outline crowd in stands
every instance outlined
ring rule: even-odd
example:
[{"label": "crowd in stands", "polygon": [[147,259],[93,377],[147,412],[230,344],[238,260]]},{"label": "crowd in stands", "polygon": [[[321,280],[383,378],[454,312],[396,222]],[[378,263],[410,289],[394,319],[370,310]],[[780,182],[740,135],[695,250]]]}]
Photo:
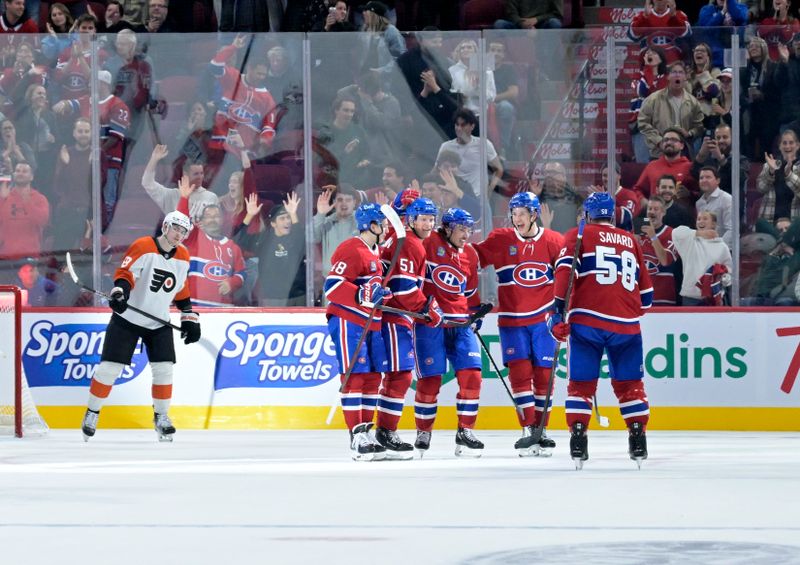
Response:
[{"label": "crowd in stands", "polygon": [[[705,5],[679,0],[646,0],[627,28],[635,72],[618,79],[631,104],[614,174],[618,187],[610,186],[604,158],[594,158],[597,177],[588,182],[567,159],[542,157],[539,138],[558,111],[543,100],[556,82],[559,101],[572,88],[574,54],[550,31],[523,36],[502,30],[548,30],[567,27],[562,0],[497,0],[505,17],[489,23],[485,36],[443,33],[458,28],[468,2],[385,0],[269,0],[218,2],[210,0],[4,1],[0,25],[0,282],[24,286],[31,306],[85,304],[87,299],[62,285],[63,252],[71,251],[88,277],[98,262],[106,279],[133,237],[155,231],[162,214],[183,209],[197,225],[189,241],[193,296],[199,306],[241,305],[294,306],[321,304],[318,292],[336,245],[357,232],[352,213],[361,202],[391,203],[411,190],[433,199],[440,208],[463,207],[478,220],[477,238],[505,219],[506,200],[517,191],[531,191],[540,197],[542,225],[563,233],[577,224],[583,199],[594,190],[610,190],[616,195],[619,224],[631,230],[641,242],[657,287],[655,302],[661,305],[714,305],[729,303],[730,276],[738,277],[743,304],[784,305],[800,303],[795,245],[800,244],[800,25],[797,5],[788,0],[751,1],[711,0]],[[747,53],[737,79],[741,130],[733,131],[734,74],[727,51],[735,34]],[[99,178],[91,163],[93,140],[99,140]],[[312,32],[310,48],[304,52],[303,35],[274,32]],[[732,264],[732,248],[741,246],[741,265]],[[731,155],[736,137],[741,155]]]}]

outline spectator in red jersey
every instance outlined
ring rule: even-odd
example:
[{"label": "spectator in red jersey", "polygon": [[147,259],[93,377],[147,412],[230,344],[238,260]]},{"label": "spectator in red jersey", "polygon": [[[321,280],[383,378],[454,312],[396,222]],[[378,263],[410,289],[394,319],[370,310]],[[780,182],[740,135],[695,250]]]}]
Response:
[{"label": "spectator in red jersey", "polygon": [[32,84],[44,85],[47,72],[45,68],[34,64],[34,55],[33,48],[26,43],[18,43],[14,56],[14,62],[13,67],[5,69],[0,77],[0,109],[6,117],[14,118],[24,105],[24,97],[28,87]]},{"label": "spectator in red jersey", "polygon": [[[638,193],[631,189],[625,188],[620,184],[613,193],[616,208],[615,225],[620,228],[629,231],[633,230],[633,220],[638,217],[642,209],[642,202],[646,205],[646,201]],[[601,184],[587,187],[587,195],[596,192],[608,192],[609,181],[608,166],[606,165],[601,170]],[[616,180],[620,182],[620,176],[621,168],[615,163]]]},{"label": "spectator in red jersey", "polygon": [[644,198],[648,198],[653,193],[659,178],[666,174],[673,175],[677,181],[683,183],[689,189],[696,193],[696,184],[691,175],[692,161],[682,155],[685,140],[680,129],[670,127],[663,130],[663,137],[660,137],[661,157],[647,164],[633,188]]},{"label": "spectator in red jersey", "polygon": [[[26,11],[26,0],[5,0],[5,12],[0,17],[0,33],[6,33],[35,34],[39,33],[38,25],[35,19],[31,18]],[[35,15],[38,17],[38,2],[34,2],[36,9]]]},{"label": "spectator in red jersey", "polygon": [[243,141],[245,150],[256,156],[262,156],[268,153],[271,146],[271,141],[275,134],[274,111],[276,105],[272,96],[264,85],[268,70],[268,63],[256,53],[249,53],[243,75],[229,62],[237,53],[249,44],[245,35],[237,35],[232,44],[220,49],[210,63],[211,74],[216,77],[218,84],[216,105],[217,111],[215,116],[210,148],[218,152],[231,151],[230,136],[234,133],[238,133]]},{"label": "spectator in red jersey", "polygon": [[13,177],[13,185],[9,186],[8,178],[0,180],[0,257],[9,258],[40,255],[42,250],[42,235],[50,217],[50,206],[45,196],[32,187],[33,169],[27,162],[18,162],[14,170]]},{"label": "spectator in red jersey", "polygon": [[647,205],[647,216],[641,224],[637,239],[641,246],[646,266],[651,277],[654,291],[653,298],[654,305],[671,306],[676,305],[676,294],[675,263],[678,258],[672,239],[672,227],[668,226],[663,223],[665,212],[665,201],[658,196],[652,196]]},{"label": "spectator in red jersey", "polygon": [[652,46],[658,46],[665,50],[668,64],[683,59],[680,41],[687,39],[691,36],[691,29],[688,18],[684,12],[676,9],[676,0],[645,0],[644,10],[636,15],[631,22],[628,33],[629,37],[640,44],[642,51]]},{"label": "spectator in red jersey", "polygon": [[779,47],[789,45],[793,36],[800,31],[800,22],[795,16],[790,13],[790,0],[772,0],[773,11],[771,16],[762,19],[757,28],[757,34],[767,42],[770,60],[777,62],[780,58]]},{"label": "spectator in red jersey", "polygon": [[[191,259],[188,278],[193,305],[205,307],[219,307],[233,304],[234,293],[243,285],[245,276],[245,265],[240,246],[223,234],[223,223],[222,212],[218,204],[211,204],[204,208],[195,227],[201,228],[192,230],[183,242],[189,251]],[[188,177],[184,176],[179,182],[180,199],[176,210],[189,215],[189,198],[197,187],[193,185]]]},{"label": "spectator in red jersey", "polygon": [[113,83],[113,93],[125,103],[131,112],[131,123],[129,135],[129,139],[136,139],[141,129],[143,113],[147,109],[149,101],[153,98],[151,90],[153,86],[153,72],[150,64],[144,56],[137,53],[137,36],[132,30],[122,30],[117,35],[115,41],[115,53],[105,62],[105,69],[111,73]]},{"label": "spectator in red jersey", "polygon": [[[96,34],[97,24],[96,18],[90,14],[83,14],[76,20],[75,25],[77,33],[72,35],[69,42],[63,45],[59,38],[51,35],[43,39],[43,52],[48,59],[57,59],[56,69],[53,82],[60,88],[59,98],[78,98],[90,94],[90,87],[92,56],[92,41]],[[102,66],[107,58],[107,52],[100,48],[97,52],[97,61]]]}]

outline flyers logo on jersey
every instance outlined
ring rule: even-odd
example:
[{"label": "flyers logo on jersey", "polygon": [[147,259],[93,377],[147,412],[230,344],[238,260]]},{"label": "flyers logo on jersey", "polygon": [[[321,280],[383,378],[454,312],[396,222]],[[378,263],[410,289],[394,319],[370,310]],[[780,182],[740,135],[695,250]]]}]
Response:
[{"label": "flyers logo on jersey", "polygon": [[172,292],[175,286],[176,282],[175,276],[172,272],[157,268],[153,270],[153,275],[149,289],[153,292],[156,293],[163,288],[165,292]]},{"label": "flyers logo on jersey", "polygon": [[544,263],[527,261],[522,263],[515,267],[513,274],[513,279],[516,284],[527,288],[531,288],[548,284],[553,279],[548,265]]},{"label": "flyers logo on jersey", "polygon": [[431,279],[436,286],[446,292],[456,294],[463,292],[466,286],[466,276],[450,265],[441,265],[435,267],[431,273]]}]

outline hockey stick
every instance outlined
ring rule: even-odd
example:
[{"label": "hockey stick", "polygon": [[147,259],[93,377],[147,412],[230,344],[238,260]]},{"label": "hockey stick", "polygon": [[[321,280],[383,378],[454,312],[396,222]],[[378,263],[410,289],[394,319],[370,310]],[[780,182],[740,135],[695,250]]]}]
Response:
[{"label": "hockey stick", "polygon": [[[74,269],[71,259],[70,252],[66,252],[66,263],[69,274],[75,284],[84,290],[111,301],[111,297],[107,294],[89,287],[82,283]],[[128,309],[129,309],[149,319],[160,323],[165,326],[168,326],[175,330],[180,332],[182,331],[181,327],[174,325],[168,320],[164,320],[158,317],[140,309],[132,305],[128,304]]]},{"label": "hockey stick", "polygon": [[[378,308],[379,304],[373,304],[365,325],[343,378],[335,399],[330,408],[326,421],[326,425],[330,425],[337,408],[340,404],[340,395],[344,391],[359,355],[360,350],[364,344],[375,314]],[[384,215],[389,221],[394,229],[397,237],[397,243],[391,261],[381,284],[385,288],[388,283],[391,274],[397,262],[406,240],[406,232],[398,215],[388,204],[383,204],[380,208]]]},{"label": "hockey stick", "polygon": [[474,330],[474,333],[478,339],[483,349],[490,361],[501,382],[520,417],[524,417],[524,411],[517,403],[511,391],[501,373],[501,371],[490,352],[488,347],[478,330]]},{"label": "hockey stick", "polygon": [[[534,443],[538,443],[541,439],[548,410],[553,391],[554,381],[558,365],[561,346],[561,342],[557,341],[551,372],[550,376],[548,380],[547,391],[542,416],[538,425],[533,433]],[[574,282],[576,269],[582,243],[583,234],[585,226],[585,220],[581,219],[578,228],[577,238],[568,277],[568,281],[564,299],[564,319],[566,322],[568,316],[570,300]]]},{"label": "hockey stick", "polygon": [[608,418],[602,415],[601,416],[597,402],[597,398],[596,393],[593,397],[593,401],[595,414],[599,424],[602,427],[609,427],[610,423]]},{"label": "hockey stick", "polygon": [[[486,316],[495,306],[491,303],[482,303],[478,309],[464,321],[444,321],[442,327],[466,327],[472,325],[478,320]],[[428,315],[417,312],[409,311],[380,304],[377,309],[382,311],[406,316],[428,322],[432,321]]]}]

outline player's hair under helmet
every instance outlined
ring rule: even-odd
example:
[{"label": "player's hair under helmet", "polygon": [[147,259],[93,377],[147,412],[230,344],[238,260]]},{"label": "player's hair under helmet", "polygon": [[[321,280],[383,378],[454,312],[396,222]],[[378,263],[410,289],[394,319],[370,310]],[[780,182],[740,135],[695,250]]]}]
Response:
[{"label": "player's hair under helmet", "polygon": [[415,221],[418,216],[423,215],[433,215],[435,218],[438,214],[438,209],[435,203],[431,199],[424,197],[419,197],[410,204],[407,207],[405,211],[407,221],[411,222]]},{"label": "player's hair under helmet", "polygon": [[454,225],[461,225],[471,229],[474,225],[474,219],[470,213],[460,208],[450,208],[444,212],[441,220],[442,226],[447,227]]},{"label": "player's hair under helmet", "polygon": [[163,224],[166,225],[176,225],[181,227],[185,229],[187,234],[191,231],[193,226],[191,221],[189,217],[181,212],[176,210],[167,214],[164,219]]},{"label": "player's hair under helmet", "polygon": [[358,231],[366,231],[370,229],[370,225],[374,222],[381,225],[385,217],[379,206],[373,203],[366,203],[359,206],[355,211],[354,215],[356,222]]},{"label": "player's hair under helmet", "polygon": [[531,214],[535,212],[539,215],[541,214],[541,209],[538,197],[533,192],[522,192],[516,194],[509,200],[509,216],[514,208],[526,208]]},{"label": "player's hair under helmet", "polygon": [[597,192],[590,195],[584,202],[583,206],[587,218],[591,220],[605,219],[609,220],[613,219],[615,211],[614,199],[610,194],[603,192]]}]

